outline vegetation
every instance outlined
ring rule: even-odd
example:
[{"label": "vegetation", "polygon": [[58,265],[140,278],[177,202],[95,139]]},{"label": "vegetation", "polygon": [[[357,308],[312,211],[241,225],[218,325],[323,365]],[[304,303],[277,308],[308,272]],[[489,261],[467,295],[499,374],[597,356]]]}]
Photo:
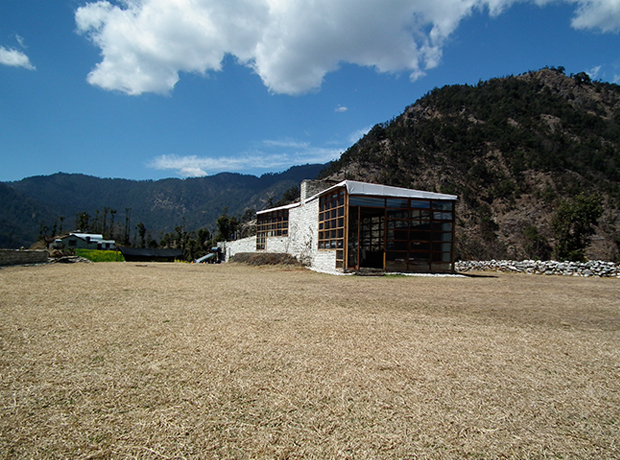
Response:
[{"label": "vegetation", "polygon": [[465,278],[330,276],[289,267],[254,267],[238,264],[215,267],[180,264],[85,264],[79,267],[55,264],[38,267],[1,268],[0,275],[2,357],[0,387],[0,451],[2,459],[376,459],[618,459],[620,455],[620,309],[620,282],[612,279],[498,274]]},{"label": "vegetation", "polygon": [[77,249],[76,249],[74,251],[76,256],[82,257],[89,260],[93,262],[124,262],[125,260],[123,256],[120,251],[106,250]]},{"label": "vegetation", "polygon": [[586,196],[582,194],[570,200],[565,199],[561,201],[555,214],[552,222],[552,226],[556,239],[556,252],[558,260],[581,261],[585,261],[585,251],[594,232],[594,228],[603,211],[599,198],[592,196]]},{"label": "vegetation", "polygon": [[[120,179],[102,179],[85,175],[60,173],[49,176],[37,176],[10,183],[0,183],[0,247],[28,247],[36,241],[39,235],[48,237],[59,232],[61,226],[64,232],[79,230],[100,233],[125,245],[139,246],[141,243],[136,225],[140,222],[146,227],[145,244],[153,240],[159,242],[166,233],[175,232],[176,227],[181,226],[188,232],[204,228],[213,233],[222,209],[227,208],[230,215],[242,216],[247,209],[263,209],[269,201],[277,201],[287,189],[298,185],[302,180],[316,177],[324,165],[305,165],[293,167],[282,173],[257,176],[226,173],[206,177],[182,179],[166,179],[155,181],[136,181]],[[62,215],[65,222],[59,221]]]},{"label": "vegetation", "polygon": [[[599,197],[601,205],[609,211],[593,230],[598,232],[600,247],[594,256],[614,260],[619,259],[617,230],[620,225],[620,86],[591,80],[585,73],[566,76],[562,67],[552,67],[514,77],[498,78],[472,85],[456,85],[433,89],[398,117],[373,127],[365,137],[324,170],[322,177],[355,179],[459,195],[460,201],[458,206],[457,251],[459,257],[469,259],[498,258],[548,258],[553,252],[566,254],[561,242],[554,247],[555,235],[551,222],[555,211],[563,200],[582,194]],[[586,256],[587,249],[575,249],[574,257]]]}]

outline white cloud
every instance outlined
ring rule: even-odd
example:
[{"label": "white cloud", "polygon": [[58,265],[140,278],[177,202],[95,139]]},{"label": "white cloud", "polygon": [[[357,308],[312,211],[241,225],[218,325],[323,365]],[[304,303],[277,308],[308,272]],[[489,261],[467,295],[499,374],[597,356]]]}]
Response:
[{"label": "white cloud", "polygon": [[[273,93],[298,94],[318,89],[327,73],[337,70],[341,62],[376,68],[378,72],[409,73],[412,82],[440,63],[443,47],[462,19],[476,11],[487,9],[492,16],[504,13],[516,0],[335,0],[124,0],[115,4],[101,0],[88,3],[76,11],[77,29],[101,49],[102,59],[87,77],[90,83],[109,90],[118,90],[134,96],[145,92],[166,93],[173,89],[181,72],[204,73],[221,70],[224,55],[233,55],[239,63],[252,67]],[[605,32],[614,32],[620,29],[620,2],[616,0],[560,0],[578,5],[572,24],[575,28],[599,29]],[[542,6],[555,0],[528,0]]]},{"label": "white cloud", "polygon": [[360,140],[363,137],[369,132],[372,127],[373,126],[369,126],[364,128],[357,130],[350,135],[349,138],[349,142],[353,144]]},{"label": "white cloud", "polygon": [[289,140],[268,140],[260,143],[259,147],[235,156],[205,157],[195,156],[162,155],[155,158],[149,163],[148,167],[159,170],[171,170],[183,177],[197,177],[225,171],[230,172],[240,172],[284,170],[292,166],[303,164],[321,164],[337,159],[342,154],[342,149],[314,147],[306,143]]},{"label": "white cloud", "polygon": [[587,72],[591,79],[593,80],[597,79],[598,76],[601,70],[602,66],[599,65],[594,67]]},{"label": "white cloud", "polygon": [[335,110],[335,112],[340,113],[346,112],[348,109],[348,108],[344,106],[338,105]]},{"label": "white cloud", "polygon": [[620,32],[620,2],[617,0],[572,0],[572,2],[578,4],[576,14],[572,21],[572,26],[577,29],[599,29],[603,32]]},{"label": "white cloud", "polygon": [[21,52],[17,50],[13,49],[8,49],[4,47],[0,46],[0,64],[17,67],[21,67],[25,68],[29,70],[35,70],[35,68],[30,62],[28,56]]}]

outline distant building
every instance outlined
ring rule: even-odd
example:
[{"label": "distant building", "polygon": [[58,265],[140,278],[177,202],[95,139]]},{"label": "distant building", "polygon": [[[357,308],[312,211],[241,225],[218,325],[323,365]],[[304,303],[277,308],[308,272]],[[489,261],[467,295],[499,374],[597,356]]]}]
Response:
[{"label": "distant building", "polygon": [[257,235],[237,241],[221,243],[226,260],[240,252],[270,252],[291,254],[317,271],[332,272],[375,270],[393,272],[449,273],[454,271],[455,206],[458,196],[346,180],[336,184],[319,181],[304,181],[301,185],[300,202],[257,212]]},{"label": "distant building", "polygon": [[115,247],[115,240],[104,240],[102,234],[95,234],[74,232],[66,236],[59,238],[54,242],[53,247],[59,249],[84,249],[107,250],[113,250]]},{"label": "distant building", "polygon": [[178,259],[182,259],[183,255],[183,251],[180,249],[161,249],[139,248],[120,247],[119,249],[127,262],[173,262]]}]

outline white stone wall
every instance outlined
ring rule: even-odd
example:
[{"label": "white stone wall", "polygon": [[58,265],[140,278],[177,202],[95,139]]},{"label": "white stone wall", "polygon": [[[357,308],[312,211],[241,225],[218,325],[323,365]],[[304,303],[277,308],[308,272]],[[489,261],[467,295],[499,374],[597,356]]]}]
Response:
[{"label": "white stone wall", "polygon": [[[341,273],[335,268],[336,260],[336,250],[318,250],[318,230],[319,200],[315,199],[289,210],[289,237],[266,237],[266,246],[264,252],[271,253],[287,253],[294,256],[314,270],[329,273]],[[256,236],[235,241],[220,243],[226,262],[237,253],[244,252],[256,252]]]},{"label": "white stone wall", "polygon": [[265,248],[263,252],[272,253],[289,253],[290,239],[289,237],[266,237]]},{"label": "white stone wall", "polygon": [[239,240],[233,241],[222,242],[218,243],[218,247],[220,247],[225,257],[224,261],[228,262],[236,253],[256,252],[256,236],[253,236],[245,238]]},{"label": "white stone wall", "polygon": [[335,268],[336,260],[336,250],[318,250],[318,230],[319,200],[315,199],[289,211],[289,232],[291,240],[290,249],[290,253],[303,262],[307,264],[314,270],[330,273],[339,273],[340,271]]}]

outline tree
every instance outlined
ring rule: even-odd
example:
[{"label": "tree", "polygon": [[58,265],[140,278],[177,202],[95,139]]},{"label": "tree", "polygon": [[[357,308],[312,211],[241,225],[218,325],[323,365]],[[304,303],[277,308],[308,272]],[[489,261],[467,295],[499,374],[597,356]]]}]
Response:
[{"label": "tree", "polygon": [[238,229],[239,225],[239,222],[236,217],[227,215],[227,208],[224,208],[222,214],[218,218],[216,222],[217,228],[217,233],[214,241],[228,241]]},{"label": "tree", "polygon": [[585,250],[589,244],[594,231],[594,227],[597,223],[603,211],[600,199],[594,196],[587,196],[583,193],[570,200],[562,199],[554,215],[552,222],[552,227],[556,240],[556,252],[557,258],[561,260],[580,261],[585,260]]},{"label": "tree", "polygon": [[136,226],[140,239],[140,247],[145,249],[146,245],[146,238],[145,240],[146,232],[146,228],[144,224],[145,223],[139,222]]},{"label": "tree", "polygon": [[83,232],[88,232],[90,227],[90,217],[91,217],[87,212],[83,211],[79,213],[78,213],[76,217],[76,229]]}]

